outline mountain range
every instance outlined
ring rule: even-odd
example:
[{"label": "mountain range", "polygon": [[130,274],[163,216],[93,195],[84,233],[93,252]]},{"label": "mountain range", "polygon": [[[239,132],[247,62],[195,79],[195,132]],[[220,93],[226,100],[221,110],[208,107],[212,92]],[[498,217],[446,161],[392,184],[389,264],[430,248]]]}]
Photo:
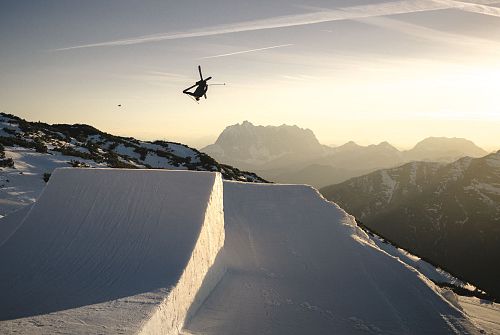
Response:
[{"label": "mountain range", "polygon": [[217,139],[215,143],[202,149],[203,152],[209,152],[216,156],[221,160],[235,163],[249,168],[253,168],[261,166],[272,167],[276,161],[279,167],[281,160],[290,162],[296,159],[311,158],[325,153],[330,148],[320,144],[312,131],[308,129],[302,129],[296,126],[281,125],[277,127],[273,126],[255,126],[247,120],[239,124],[227,126]]},{"label": "mountain range", "polygon": [[449,272],[472,283],[498,299],[500,298],[499,266],[500,262],[500,151],[480,158],[465,157],[451,163],[429,162],[413,162],[391,169],[384,169],[334,185],[321,189],[321,193],[329,200],[334,201],[370,229],[395,242],[403,248],[440,266]]},{"label": "mountain range", "polygon": [[274,126],[256,126],[245,120],[243,123],[229,126],[221,133],[215,143],[200,149],[220,161],[242,169],[254,171],[264,178],[275,182],[309,184],[318,188],[333,184],[383,168],[394,167],[412,161],[430,161],[449,162],[465,156],[478,157],[484,156],[488,153],[468,140],[460,138],[430,137],[416,144],[414,148],[404,151],[399,150],[387,142],[383,142],[375,145],[361,146],[352,141],[337,147],[331,147],[321,144],[311,130],[288,125]]}]

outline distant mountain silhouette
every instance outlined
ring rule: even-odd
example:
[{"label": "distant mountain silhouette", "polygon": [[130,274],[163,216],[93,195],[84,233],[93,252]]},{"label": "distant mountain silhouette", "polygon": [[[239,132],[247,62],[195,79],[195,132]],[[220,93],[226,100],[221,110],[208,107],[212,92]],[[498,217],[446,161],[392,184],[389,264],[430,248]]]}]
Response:
[{"label": "distant mountain silhouette", "polygon": [[258,168],[253,170],[268,179],[276,182],[287,183],[309,184],[318,188],[327,185],[338,183],[353,177],[365,174],[382,167],[391,167],[396,166],[403,161],[401,153],[395,148],[386,142],[381,143],[377,145],[361,146],[352,141],[335,148],[329,148],[323,155],[311,158],[295,164],[279,168],[262,170]]},{"label": "distant mountain silhouette", "polygon": [[249,169],[264,166],[272,166],[274,161],[283,161],[283,165],[289,164],[289,162],[318,156],[322,154],[329,148],[320,144],[311,130],[288,125],[274,126],[256,126],[246,120],[242,124],[238,124],[227,127],[219,136],[215,143],[200,150],[222,161],[231,162],[235,165]]},{"label": "distant mountain silhouette", "polygon": [[428,138],[420,142],[411,150],[401,151],[385,141],[375,145],[361,146],[352,141],[337,147],[330,147],[320,144],[312,131],[294,126],[283,125],[279,126],[256,126],[247,121],[227,127],[220,135],[214,144],[200,149],[221,162],[235,166],[241,169],[254,171],[264,178],[275,182],[309,184],[318,188],[333,184],[383,168],[395,167],[410,161],[419,160],[449,162],[465,156],[478,157],[483,156],[488,153],[466,139],[454,138]]},{"label": "distant mountain silhouette", "polygon": [[491,295],[500,299],[500,269],[498,265],[500,261],[500,152],[480,158],[462,158],[452,163],[422,162],[412,162],[396,168],[381,170],[321,189],[322,194],[328,199],[337,203],[368,227],[413,253],[430,260],[449,271],[487,291]]},{"label": "distant mountain silhouette", "polygon": [[405,160],[413,161],[443,161],[447,162],[455,160],[465,156],[476,157],[486,156],[489,153],[477,146],[471,141],[461,138],[429,137],[416,144],[414,148],[405,152],[404,153]]},{"label": "distant mountain silhouette", "polygon": [[398,165],[403,161],[402,154],[398,149],[386,142],[382,142],[376,145],[361,146],[352,141],[351,141],[343,145],[335,148],[334,148],[325,156],[317,159],[318,162],[339,168],[342,168],[350,170],[369,170]]}]

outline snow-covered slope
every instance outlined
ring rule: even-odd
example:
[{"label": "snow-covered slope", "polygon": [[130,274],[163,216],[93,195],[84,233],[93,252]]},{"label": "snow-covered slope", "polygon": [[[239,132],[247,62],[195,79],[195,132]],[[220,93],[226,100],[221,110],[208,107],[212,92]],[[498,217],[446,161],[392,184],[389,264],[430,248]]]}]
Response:
[{"label": "snow-covered slope", "polygon": [[[44,180],[44,175],[48,177],[53,170],[60,167],[70,167],[69,163],[77,157],[67,156],[55,151],[51,153],[41,153],[29,148],[16,146],[4,148],[7,159],[11,159],[15,162],[15,166],[11,168],[7,167],[0,168],[0,215],[5,216],[21,208],[34,203],[39,196],[46,184]],[[79,158],[79,161],[89,167],[105,167],[105,164]]]},{"label": "snow-covered slope", "polygon": [[125,168],[144,168],[184,170],[219,171],[224,179],[243,181],[262,182],[265,181],[253,173],[241,171],[231,166],[220,164],[209,156],[185,145],[166,141],[157,141],[151,142],[111,135],[87,125],[77,124],[73,125],[61,124],[51,125],[39,122],[29,122],[13,115],[0,113],[0,216],[4,216],[24,205],[33,203],[38,196],[51,172],[58,167],[102,167]]},{"label": "snow-covered slope", "polygon": [[482,300],[475,297],[459,297],[458,301],[463,309],[474,322],[482,330],[484,334],[488,334],[495,335],[500,334],[500,304],[489,301]]},{"label": "snow-covered slope", "polygon": [[[94,169],[57,169],[44,192],[25,218],[6,230],[1,230],[3,243],[0,250],[0,333],[45,334],[63,333],[80,334],[153,333],[177,334],[183,324],[189,310],[201,302],[222,274],[224,268],[212,266],[224,240],[222,196],[222,181],[219,173],[198,172]],[[210,268],[212,283],[204,280]]]},{"label": "snow-covered slope", "polygon": [[43,194],[24,219],[1,231],[0,267],[0,333],[47,334],[59,333],[194,334],[478,334],[477,330],[466,315],[450,302],[457,303],[454,294],[446,291],[446,300],[440,290],[419,272],[383,251],[357,226],[353,218],[336,205],[323,199],[315,189],[307,186],[222,182],[220,175],[204,172],[103,169],[62,169],[55,172]]},{"label": "snow-covered slope", "polygon": [[337,203],[370,229],[405,249],[439,266],[458,277],[485,291],[492,297],[500,299],[500,241],[500,151],[480,158],[465,157],[449,164],[443,164],[431,162],[412,162],[396,168],[378,171],[321,189],[322,194],[328,199]]},{"label": "snow-covered slope", "polygon": [[224,195],[226,238],[223,256],[228,269],[220,283],[187,326],[187,331],[196,334],[325,334],[329,333],[348,334],[468,334],[476,332],[462,313],[445,301],[434,286],[418,272],[380,250],[355,224],[354,219],[337,206],[324,200],[315,190],[307,186],[287,185],[254,185],[224,182]]}]

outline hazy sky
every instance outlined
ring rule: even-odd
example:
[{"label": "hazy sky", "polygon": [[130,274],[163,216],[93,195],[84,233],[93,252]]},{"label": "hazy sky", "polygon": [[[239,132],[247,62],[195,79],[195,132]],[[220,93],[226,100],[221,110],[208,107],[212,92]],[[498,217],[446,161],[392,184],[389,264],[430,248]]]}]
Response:
[{"label": "hazy sky", "polygon": [[[340,144],[353,139],[361,144],[376,143],[386,140],[400,147],[407,147],[428,136],[466,137],[489,150],[500,148],[500,1],[476,0],[475,4],[451,0],[371,1],[367,0],[307,1],[243,1],[237,0],[195,1],[96,0],[76,1],[0,1],[0,110],[29,119],[52,123],[87,123],[107,132],[146,139],[168,139],[193,145],[208,144],[228,125],[246,120],[263,125],[295,124],[312,129],[323,144]],[[197,64],[202,64],[205,75],[214,77],[211,82],[228,84],[209,87],[208,98],[197,104],[180,92],[198,79]]]}]

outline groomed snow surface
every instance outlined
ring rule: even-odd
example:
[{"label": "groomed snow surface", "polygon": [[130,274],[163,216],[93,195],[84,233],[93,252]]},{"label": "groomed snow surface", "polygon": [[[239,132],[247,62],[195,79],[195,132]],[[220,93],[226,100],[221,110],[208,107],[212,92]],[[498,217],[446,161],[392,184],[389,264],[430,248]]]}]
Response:
[{"label": "groomed snow surface", "polygon": [[190,308],[196,303],[195,298],[203,300],[201,285],[209,269],[220,277],[224,270],[212,266],[224,240],[222,196],[222,181],[219,174],[156,170],[56,169],[43,193],[24,220],[10,231],[0,250],[0,334],[19,333],[116,334],[155,333],[161,331],[167,334],[178,333]]},{"label": "groomed snow surface", "polygon": [[[155,170],[57,169],[35,205],[0,219],[0,334],[45,334],[300,334],[476,334],[481,326],[459,309],[454,296],[447,291],[447,301],[437,288],[419,272],[383,251],[355,225],[354,219],[333,203],[327,202],[311,186],[252,184],[222,181],[219,173]],[[467,303],[477,306],[471,298]]]}]

